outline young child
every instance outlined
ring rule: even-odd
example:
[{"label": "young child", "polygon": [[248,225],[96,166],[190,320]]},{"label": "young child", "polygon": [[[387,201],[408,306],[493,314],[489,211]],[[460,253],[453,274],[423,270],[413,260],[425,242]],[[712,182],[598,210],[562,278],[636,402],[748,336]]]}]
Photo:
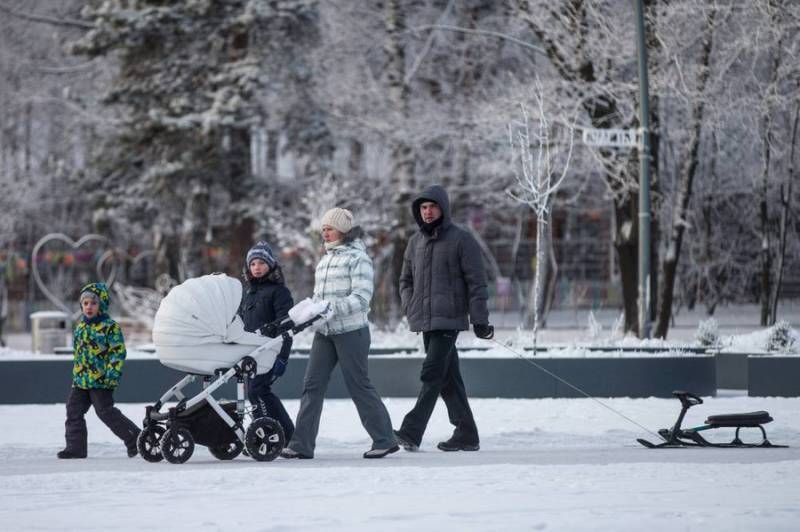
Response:
[{"label": "young child", "polygon": [[[263,330],[263,326],[287,315],[293,304],[293,298],[285,283],[281,269],[269,245],[262,241],[253,246],[247,253],[244,274],[246,285],[239,313],[244,323],[245,331],[252,332]],[[249,400],[256,408],[254,418],[266,415],[278,421],[284,432],[287,442],[291,439],[295,426],[279,398],[272,392],[271,387],[275,380],[284,374],[290,353],[291,339],[285,343],[269,372],[256,376],[250,384]],[[274,337],[275,332],[265,331],[269,336]]]},{"label": "young child", "polygon": [[137,454],[136,442],[140,429],[114,406],[113,391],[119,384],[122,366],[126,356],[126,350],[121,329],[117,323],[108,316],[107,311],[110,300],[108,289],[104,283],[91,283],[82,288],[79,301],[84,315],[75,327],[73,336],[74,356],[72,387],[66,406],[67,417],[65,424],[66,448],[57,454],[59,459],[87,458],[87,430],[84,416],[92,405],[98,417],[125,443],[129,458]]}]

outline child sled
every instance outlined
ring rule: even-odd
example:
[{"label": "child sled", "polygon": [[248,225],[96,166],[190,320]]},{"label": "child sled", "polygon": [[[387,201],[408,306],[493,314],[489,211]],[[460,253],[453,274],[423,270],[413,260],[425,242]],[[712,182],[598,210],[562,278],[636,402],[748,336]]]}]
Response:
[{"label": "child sled", "polygon": [[[673,391],[673,395],[679,399],[682,406],[676,422],[672,429],[661,429],[657,432],[665,441],[655,444],[643,439],[636,439],[640,444],[648,448],[699,447],[738,448],[779,448],[788,446],[772,444],[768,439],[763,425],[774,420],[767,411],[760,411],[745,413],[708,416],[704,425],[687,429],[680,428],[687,411],[693,406],[704,403],[701,398],[693,394],[683,391]],[[700,432],[719,428],[735,428],[735,437],[730,443],[713,443],[704,438]],[[761,443],[744,443],[739,436],[742,428],[759,428],[762,438]]]},{"label": "child sled", "polygon": [[[317,321],[324,321],[330,317],[329,303],[304,300],[289,311],[289,316],[267,325],[278,337],[272,338],[245,331],[243,323],[237,312],[242,296],[242,286],[236,279],[219,273],[188,280],[170,291],[161,304],[155,317],[153,336],[158,360],[166,366],[188,374],[169,389],[152,405],[147,407],[142,431],[137,440],[138,451],[145,460],[155,463],[164,459],[172,463],[184,463],[192,456],[196,444],[207,446],[213,456],[221,460],[231,460],[244,451],[257,461],[270,461],[276,458],[286,443],[282,428],[276,420],[267,416],[256,417],[246,424],[246,413],[250,418],[258,409],[246,408],[246,389],[251,378],[270,370],[285,341]],[[212,394],[233,378],[237,384],[235,402],[216,399]],[[191,397],[185,396],[185,387],[202,378],[203,390]],[[178,403],[162,411],[166,402],[174,398]]]}]

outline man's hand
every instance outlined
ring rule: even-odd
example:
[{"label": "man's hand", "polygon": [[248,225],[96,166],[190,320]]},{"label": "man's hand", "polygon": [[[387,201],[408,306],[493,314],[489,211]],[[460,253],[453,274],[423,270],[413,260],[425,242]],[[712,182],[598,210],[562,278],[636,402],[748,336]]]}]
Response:
[{"label": "man's hand", "polygon": [[485,324],[474,324],[473,327],[474,333],[478,338],[487,339],[492,339],[494,335],[494,327],[491,325]]}]

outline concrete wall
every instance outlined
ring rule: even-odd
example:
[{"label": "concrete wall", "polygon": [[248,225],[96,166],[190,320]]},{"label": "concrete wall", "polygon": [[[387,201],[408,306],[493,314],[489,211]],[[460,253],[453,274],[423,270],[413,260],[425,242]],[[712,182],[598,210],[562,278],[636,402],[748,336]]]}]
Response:
[{"label": "concrete wall", "polygon": [[774,396],[793,397],[800,396],[800,356],[781,355],[767,356],[748,356],[748,396]]},{"label": "concrete wall", "polygon": [[748,374],[748,353],[719,352],[715,354],[716,360],[717,383],[718,388],[747,390],[749,381]]},{"label": "concrete wall", "polygon": [[[537,358],[532,361],[594,397],[671,397],[672,390],[683,389],[702,396],[715,395],[717,387],[715,358],[710,356],[670,357],[659,356],[635,358]],[[468,357],[460,360],[463,377],[469,396],[474,397],[536,398],[550,397],[584,397],[581,393],[525,360],[514,358],[509,359]],[[0,389],[0,404],[63,403],[69,393],[72,359],[63,359],[0,361],[0,373],[4,378],[4,385]],[[155,359],[129,359],[125,364],[122,381],[115,395],[116,400],[122,402],[154,402],[184,375],[162,365]],[[388,397],[415,397],[419,389],[419,372],[423,358],[414,356],[373,356],[369,360],[371,380],[381,395]],[[300,354],[291,358],[286,374],[276,382],[274,389],[281,398],[298,398],[302,392],[302,381],[308,358]],[[349,397],[338,368],[334,371],[327,396],[334,398]],[[227,385],[217,397],[234,397],[234,385]],[[196,382],[194,390],[200,390],[200,385]]]}]

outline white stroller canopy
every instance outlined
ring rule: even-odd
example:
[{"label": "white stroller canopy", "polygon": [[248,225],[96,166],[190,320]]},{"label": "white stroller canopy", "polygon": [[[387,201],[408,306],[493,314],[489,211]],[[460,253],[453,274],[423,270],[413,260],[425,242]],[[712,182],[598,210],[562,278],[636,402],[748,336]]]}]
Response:
[{"label": "white stroller canopy", "polygon": [[242,297],[242,285],[238,280],[223,274],[212,274],[188,280],[172,289],[162,301],[156,314],[153,332],[153,338],[155,346],[197,346],[209,344],[234,343],[256,346],[263,344],[266,339],[258,334],[245,332],[242,320],[237,314]]}]

